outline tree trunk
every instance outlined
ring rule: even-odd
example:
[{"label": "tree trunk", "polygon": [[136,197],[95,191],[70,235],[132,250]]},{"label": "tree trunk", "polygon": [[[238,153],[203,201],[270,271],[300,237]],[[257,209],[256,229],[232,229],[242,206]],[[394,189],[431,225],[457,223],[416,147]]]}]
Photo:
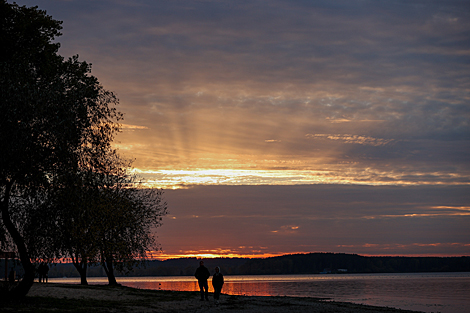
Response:
[{"label": "tree trunk", "polygon": [[83,285],[88,285],[87,278],[87,268],[88,262],[86,257],[81,259],[79,262],[78,258],[79,260],[78,255],[76,258],[72,258],[73,262],[73,264],[79,273],[80,275],[81,280],[80,284]]},{"label": "tree trunk", "polygon": [[113,262],[113,258],[111,255],[110,257],[102,258],[102,265],[108,278],[108,281],[109,285],[115,285],[113,286],[119,285],[116,280],[114,272]]},{"label": "tree trunk", "polygon": [[20,298],[26,296],[30,289],[33,284],[35,275],[35,268],[30,259],[24,240],[12,221],[9,211],[9,201],[13,184],[11,181],[6,184],[5,188],[5,192],[2,200],[0,203],[0,207],[2,215],[2,219],[3,223],[8,231],[14,242],[17,248],[21,262],[25,272],[24,276],[20,283],[9,292],[9,299]]}]

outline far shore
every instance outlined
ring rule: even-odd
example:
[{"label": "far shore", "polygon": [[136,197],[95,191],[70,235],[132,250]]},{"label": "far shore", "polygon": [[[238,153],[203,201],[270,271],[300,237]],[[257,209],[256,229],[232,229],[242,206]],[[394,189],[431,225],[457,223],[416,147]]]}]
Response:
[{"label": "far shore", "polygon": [[0,309],[3,312],[124,312],[135,313],[139,312],[146,313],[157,312],[161,313],[178,312],[230,312],[234,313],[243,312],[263,313],[306,312],[330,313],[334,312],[355,313],[364,312],[371,313],[394,312],[417,312],[384,307],[380,307],[341,302],[335,302],[324,299],[300,297],[289,297],[243,296],[222,294],[219,305],[211,298],[207,301],[199,301],[199,292],[154,290],[139,289],[121,286],[93,285],[86,286],[71,284],[49,283],[34,283],[27,297],[19,303],[10,303]]}]

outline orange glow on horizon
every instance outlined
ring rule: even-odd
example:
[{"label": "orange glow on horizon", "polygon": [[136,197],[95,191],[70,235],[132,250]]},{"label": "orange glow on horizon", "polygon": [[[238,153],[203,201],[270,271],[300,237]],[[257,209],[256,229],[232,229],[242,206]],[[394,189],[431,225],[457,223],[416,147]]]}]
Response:
[{"label": "orange glow on horizon", "polygon": [[[437,180],[433,181],[428,181],[420,179],[425,173],[414,173],[415,180],[410,180],[401,174],[382,172],[369,169],[365,171],[349,169],[340,166],[321,169],[252,169],[228,168],[206,169],[202,168],[171,170],[167,169],[163,170],[156,170],[135,168],[131,171],[141,178],[143,183],[142,187],[148,187],[168,189],[184,189],[199,185],[226,185],[230,186],[243,185],[303,185],[326,184],[351,185],[390,186],[447,185],[458,186],[470,185],[470,182],[465,182],[461,181],[453,182]],[[444,175],[446,173],[435,173],[436,177]],[[221,162],[214,159],[214,163]]]},{"label": "orange glow on horizon", "polygon": [[[151,260],[158,260],[162,261],[166,260],[184,258],[208,259],[221,258],[242,258],[251,259],[260,258],[262,259],[290,255],[306,254],[315,253],[325,253],[344,254],[341,252],[325,252],[316,251],[312,252],[297,252],[275,253],[251,254],[242,254],[230,253],[226,254],[206,253],[198,253],[166,254],[155,252],[151,253],[151,257],[148,258]],[[346,254],[354,254],[365,257],[466,257],[470,255],[454,254],[446,254],[444,255],[432,253],[416,254],[405,254],[391,253],[393,254],[379,253],[374,254],[366,253],[343,253]]]},{"label": "orange glow on horizon", "polygon": [[256,258],[267,258],[274,257],[291,254],[305,254],[304,252],[298,253],[280,253],[276,254],[274,253],[252,254],[246,254],[228,253],[224,254],[210,253],[193,253],[171,254],[166,254],[156,252],[150,253],[151,257],[148,259],[165,260],[183,258],[209,259],[218,258],[245,258],[249,259]]}]

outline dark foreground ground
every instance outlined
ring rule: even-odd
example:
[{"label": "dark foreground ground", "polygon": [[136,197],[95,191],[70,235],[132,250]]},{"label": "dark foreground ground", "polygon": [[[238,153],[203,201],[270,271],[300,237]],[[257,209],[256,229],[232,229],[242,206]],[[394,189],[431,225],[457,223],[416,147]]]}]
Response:
[{"label": "dark foreground ground", "polygon": [[172,312],[264,312],[272,313],[297,312],[340,313],[344,312],[353,313],[365,312],[369,313],[398,312],[402,313],[411,311],[338,302],[331,302],[324,299],[289,297],[271,297],[222,295],[218,305],[212,298],[208,301],[199,301],[199,292],[187,292],[152,290],[138,289],[120,286],[116,287],[98,285],[86,286],[67,284],[43,284],[35,283],[26,298],[20,302],[16,302],[0,305],[0,312],[70,312],[74,313],[97,312],[118,312],[141,313],[159,312],[163,313]]}]

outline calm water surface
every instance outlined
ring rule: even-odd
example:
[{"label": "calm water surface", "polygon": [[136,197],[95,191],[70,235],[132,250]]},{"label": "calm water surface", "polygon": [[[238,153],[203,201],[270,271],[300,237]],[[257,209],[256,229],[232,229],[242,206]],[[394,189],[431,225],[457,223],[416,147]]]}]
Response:
[{"label": "calm water surface", "polygon": [[[370,305],[390,307],[427,312],[458,313],[470,313],[470,273],[402,273],[398,274],[344,274],[304,275],[279,275],[225,276],[225,282],[222,292],[226,294],[241,295],[272,296],[293,296],[327,298],[336,301],[343,301]],[[126,286],[144,289],[153,289],[187,291],[199,291],[196,280],[189,276],[177,276],[175,277],[135,277],[117,278],[118,282]],[[51,278],[50,282],[73,283],[79,283],[79,278]],[[88,278],[89,284],[107,284],[107,278]]]}]

